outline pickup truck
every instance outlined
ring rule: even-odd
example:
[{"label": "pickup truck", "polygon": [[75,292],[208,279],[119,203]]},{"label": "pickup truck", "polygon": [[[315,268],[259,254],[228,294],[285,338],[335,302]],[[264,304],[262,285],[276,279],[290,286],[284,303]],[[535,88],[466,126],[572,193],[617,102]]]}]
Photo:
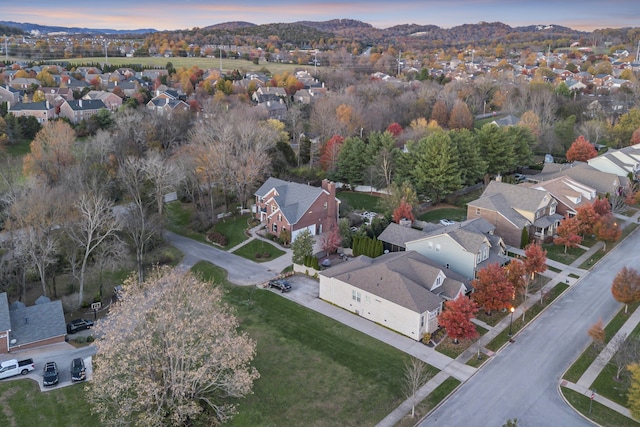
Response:
[{"label": "pickup truck", "polygon": [[35,370],[33,359],[30,358],[19,361],[15,359],[5,361],[0,364],[0,379],[6,378],[21,374],[26,375],[30,371]]}]

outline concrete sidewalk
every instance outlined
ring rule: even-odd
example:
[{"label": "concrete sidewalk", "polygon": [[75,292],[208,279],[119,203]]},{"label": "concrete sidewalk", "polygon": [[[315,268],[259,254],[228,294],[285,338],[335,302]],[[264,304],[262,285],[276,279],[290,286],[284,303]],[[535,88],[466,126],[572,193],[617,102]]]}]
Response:
[{"label": "concrete sidewalk", "polygon": [[633,419],[629,410],[626,408],[602,396],[590,389],[574,383],[570,382],[566,380],[561,380],[560,386],[568,388],[577,392],[583,395],[591,398],[593,395],[593,400],[623,415],[631,419]]}]

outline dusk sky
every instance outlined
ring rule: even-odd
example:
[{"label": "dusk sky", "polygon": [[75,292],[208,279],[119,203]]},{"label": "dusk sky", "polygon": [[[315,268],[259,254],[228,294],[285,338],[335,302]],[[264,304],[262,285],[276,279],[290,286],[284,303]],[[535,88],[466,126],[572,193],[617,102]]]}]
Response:
[{"label": "dusk sky", "polygon": [[273,2],[250,0],[241,1],[165,0],[113,0],[98,2],[71,0],[60,1],[44,0],[32,0],[28,2],[3,0],[0,10],[0,20],[14,21],[56,26],[123,29],[153,28],[159,30],[187,29],[231,21],[245,21],[257,24],[298,21],[303,20],[322,21],[339,18],[357,19],[380,29],[399,24],[437,25],[446,29],[458,25],[500,21],[513,27],[534,24],[555,24],[588,31],[599,28],[640,26],[640,0],[585,0],[581,1],[541,0],[398,0],[336,1],[288,0]]}]

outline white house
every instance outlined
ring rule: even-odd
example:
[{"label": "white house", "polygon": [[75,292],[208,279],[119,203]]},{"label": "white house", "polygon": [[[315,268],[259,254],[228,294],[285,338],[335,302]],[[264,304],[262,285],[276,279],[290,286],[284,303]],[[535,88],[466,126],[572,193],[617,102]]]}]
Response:
[{"label": "white house", "polygon": [[634,176],[640,172],[640,143],[617,150],[610,149],[609,151],[592,159],[588,160],[589,165],[603,172],[613,173],[614,175],[626,177],[631,172]]},{"label": "white house", "polygon": [[406,251],[385,254],[374,259],[362,256],[320,272],[319,297],[324,300],[418,341],[427,333],[435,331],[438,325],[437,318],[442,309],[443,302],[466,293],[468,289],[464,282],[447,276],[443,270],[434,265],[432,261],[416,252]]}]

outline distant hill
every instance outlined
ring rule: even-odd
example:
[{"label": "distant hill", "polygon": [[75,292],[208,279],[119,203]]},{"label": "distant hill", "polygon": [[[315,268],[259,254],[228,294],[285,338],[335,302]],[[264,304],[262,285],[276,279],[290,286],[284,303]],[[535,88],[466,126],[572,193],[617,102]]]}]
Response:
[{"label": "distant hill", "polygon": [[153,29],[118,30],[112,29],[98,29],[79,27],[71,27],[51,26],[28,23],[20,23],[12,21],[0,21],[0,26],[16,28],[26,33],[33,31],[37,31],[44,34],[53,33],[85,34],[145,34],[157,32],[157,30]]},{"label": "distant hill", "polygon": [[202,28],[205,30],[234,30],[242,28],[253,27],[257,25],[252,23],[241,21],[234,21],[230,22],[220,23]]}]

